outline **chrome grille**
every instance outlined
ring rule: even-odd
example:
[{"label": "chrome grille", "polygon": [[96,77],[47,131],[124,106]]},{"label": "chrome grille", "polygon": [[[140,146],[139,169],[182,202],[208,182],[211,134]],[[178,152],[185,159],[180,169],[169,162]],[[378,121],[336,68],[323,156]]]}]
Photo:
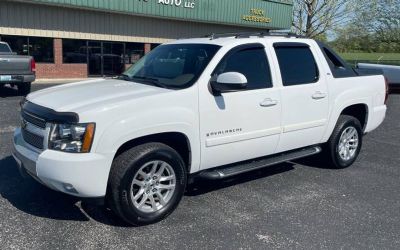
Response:
[{"label": "chrome grille", "polygon": [[26,143],[42,151],[48,144],[44,142],[47,138],[46,133],[49,133],[46,130],[46,120],[36,115],[26,111],[22,107],[21,116],[21,133],[23,138]]},{"label": "chrome grille", "polygon": [[43,129],[46,128],[46,122],[45,120],[38,117],[23,110],[21,113],[22,118],[27,122],[28,122],[34,125]]},{"label": "chrome grille", "polygon": [[27,130],[23,127],[21,130],[22,134],[22,136],[25,142],[37,148],[42,150],[44,147],[44,137],[39,135],[34,134]]}]

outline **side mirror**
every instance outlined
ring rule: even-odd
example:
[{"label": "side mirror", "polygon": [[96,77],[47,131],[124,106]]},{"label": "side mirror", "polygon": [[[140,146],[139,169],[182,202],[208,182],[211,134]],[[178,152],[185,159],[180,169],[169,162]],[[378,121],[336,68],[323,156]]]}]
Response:
[{"label": "side mirror", "polygon": [[241,90],[246,88],[247,86],[247,79],[243,74],[236,72],[228,72],[219,75],[216,80],[212,81],[211,82],[211,87],[214,93],[221,94],[219,93],[227,92],[231,92]]}]

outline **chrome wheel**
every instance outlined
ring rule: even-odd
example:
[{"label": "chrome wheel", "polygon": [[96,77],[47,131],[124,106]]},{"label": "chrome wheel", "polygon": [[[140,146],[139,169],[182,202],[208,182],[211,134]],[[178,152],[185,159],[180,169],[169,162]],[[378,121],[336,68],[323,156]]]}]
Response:
[{"label": "chrome wheel", "polygon": [[130,189],[131,200],[135,207],[142,212],[149,213],[155,212],[163,208],[171,199],[174,193],[176,185],[176,176],[172,167],[167,163],[163,161],[152,161],[143,165],[136,174],[131,184],[131,191]]},{"label": "chrome wheel", "polygon": [[348,127],[343,131],[339,140],[338,149],[339,155],[342,160],[347,161],[351,160],[356,154],[359,144],[359,137],[357,129],[355,127],[349,126],[351,127]]}]

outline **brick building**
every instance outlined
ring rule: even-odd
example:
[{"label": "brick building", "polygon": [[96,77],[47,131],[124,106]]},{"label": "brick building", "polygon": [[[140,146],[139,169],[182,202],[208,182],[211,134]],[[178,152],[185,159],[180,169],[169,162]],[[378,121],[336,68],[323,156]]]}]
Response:
[{"label": "brick building", "polygon": [[8,42],[14,52],[24,55],[30,55],[34,57],[37,64],[37,78],[83,78],[89,76],[110,76],[119,74],[142,57],[146,53],[160,44],[177,38],[203,36],[207,34],[244,31],[255,31],[285,29],[290,28],[292,17],[292,0],[114,0],[20,0],[16,1],[0,0],[0,40]]}]

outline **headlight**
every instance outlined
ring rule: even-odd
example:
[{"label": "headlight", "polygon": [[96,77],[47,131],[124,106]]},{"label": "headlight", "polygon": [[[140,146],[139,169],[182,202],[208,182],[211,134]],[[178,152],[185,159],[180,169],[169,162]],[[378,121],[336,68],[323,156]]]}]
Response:
[{"label": "headlight", "polygon": [[67,152],[78,153],[86,153],[90,152],[91,146],[93,141],[95,129],[95,123],[90,123],[86,124],[52,124],[49,140],[49,149]]}]

